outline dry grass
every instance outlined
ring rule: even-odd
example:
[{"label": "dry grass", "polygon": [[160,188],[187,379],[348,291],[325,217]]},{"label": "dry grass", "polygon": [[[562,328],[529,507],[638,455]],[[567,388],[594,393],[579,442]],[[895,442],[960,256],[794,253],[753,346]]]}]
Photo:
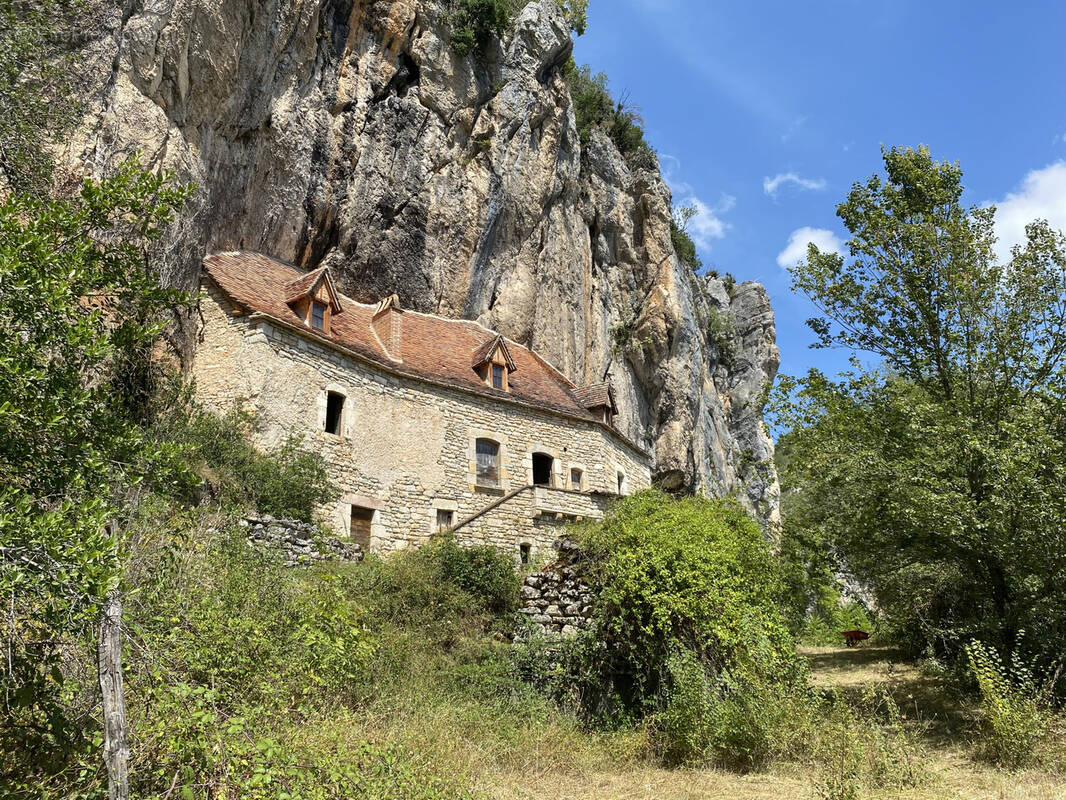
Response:
[{"label": "dry grass", "polygon": [[[908,724],[920,728],[927,757],[926,777],[919,786],[910,789],[868,790],[863,796],[872,800],[1066,800],[1066,777],[1062,770],[1007,773],[973,762],[966,740],[972,710],[954,703],[934,681],[903,662],[893,650],[881,647],[837,648],[801,648],[812,665],[812,683],[817,687],[858,694],[869,688],[889,690],[908,718]],[[601,749],[612,744],[606,741],[572,750],[555,767],[553,753],[535,763],[519,764],[508,758],[491,760],[470,771],[477,789],[498,800],[691,800],[707,798],[729,798],[733,800],[788,800],[817,797],[814,787],[817,776],[812,768],[795,764],[776,765],[767,772],[744,776],[713,769],[675,770],[658,768],[635,754],[619,754],[616,763]],[[575,739],[567,735],[568,745],[574,747]]]}]

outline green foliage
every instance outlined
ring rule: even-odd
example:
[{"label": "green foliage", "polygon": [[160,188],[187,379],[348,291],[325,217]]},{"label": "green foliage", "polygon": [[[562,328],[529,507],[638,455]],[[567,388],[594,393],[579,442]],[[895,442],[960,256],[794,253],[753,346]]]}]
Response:
[{"label": "green foliage", "polygon": [[9,193],[0,204],[0,473],[0,601],[9,616],[0,637],[5,657],[0,660],[0,683],[9,689],[0,698],[0,769],[8,770],[7,758],[49,763],[80,747],[78,728],[67,716],[61,671],[66,647],[85,647],[82,635],[108,591],[116,586],[120,573],[117,542],[104,528],[111,521],[123,522],[123,496],[147,474],[164,479],[170,468],[165,452],[146,437],[138,424],[142,410],[132,377],[151,374],[150,354],[159,341],[168,310],[187,301],[181,294],[164,289],[144,265],[144,249],[158,237],[188,193],[168,186],[166,176],[151,176],[130,160],[109,179],[85,183],[75,198],[48,200],[20,193]]},{"label": "green foliage", "polygon": [[512,9],[511,0],[452,0],[451,9],[446,16],[446,21],[451,30],[450,40],[453,51],[462,58],[472,53],[482,51],[493,37],[498,37],[505,33],[511,23]]},{"label": "green foliage", "polygon": [[720,362],[727,367],[734,363],[736,355],[736,334],[734,325],[731,317],[711,307],[708,311],[707,326],[707,339],[715,348]]},{"label": "green foliage", "polygon": [[695,244],[687,230],[688,225],[694,216],[698,215],[698,210],[695,205],[676,205],[672,208],[671,221],[671,238],[674,249],[680,261],[695,273],[699,271],[703,265],[697,252]]},{"label": "green foliage", "polygon": [[1047,692],[1040,687],[1032,670],[1015,656],[1007,667],[997,652],[976,640],[967,646],[971,674],[976,681],[980,694],[980,735],[977,742],[980,754],[992,763],[1011,769],[1017,769],[1032,765],[1040,760],[1042,746],[1049,732],[1050,724]]},{"label": "green foliage", "polygon": [[66,40],[85,11],[85,4],[76,0],[0,0],[0,183],[17,192],[46,194],[52,175],[52,159],[47,146],[68,131],[75,121],[78,109],[72,97],[71,79],[75,61]]},{"label": "green foliage", "polygon": [[837,212],[851,233],[847,256],[810,249],[806,262],[793,269],[794,281],[827,315],[809,322],[822,344],[865,351],[883,362],[877,369],[856,368],[835,381],[815,372],[782,390],[791,394],[778,423],[796,435],[784,484],[795,491],[790,522],[821,538],[876,595],[879,607],[913,653],[927,650],[957,658],[964,643],[976,637],[1010,654],[1023,627],[1032,634],[1024,646],[1050,664],[1066,641],[1066,612],[1061,577],[1066,549],[1066,413],[1066,240],[1041,221],[1027,227],[1027,240],[1003,264],[994,257],[993,209],[961,206],[962,172],[956,164],[937,163],[923,148],[884,151],[885,174],[856,184]]},{"label": "green foliage", "polygon": [[633,168],[653,169],[658,165],[654,151],[645,139],[639,110],[627,103],[624,97],[616,102],[607,88],[608,80],[605,73],[593,73],[588,65],[579,66],[571,59],[563,70],[570,92],[579,135],[583,144],[588,144],[593,129],[600,129],[607,135]]},{"label": "green foliage", "polygon": [[564,15],[571,29],[580,36],[585,33],[587,26],[587,16],[588,0],[556,0]]},{"label": "green foliage", "polygon": [[169,442],[180,451],[180,457],[200,479],[183,487],[185,496],[191,499],[206,487],[224,507],[254,509],[260,513],[311,522],[315,508],[337,497],[338,489],[331,481],[325,462],[319,453],[304,446],[299,435],[292,433],[269,452],[263,453],[251,443],[249,436],[255,421],[253,415],[236,408],[219,417],[198,407],[189,397],[188,391],[177,390],[171,393],[164,412],[155,421],[152,432],[161,441]]},{"label": "green foliage", "polygon": [[691,652],[706,667],[709,678],[716,681],[727,671],[738,681],[790,682],[801,674],[783,621],[778,611],[779,589],[774,560],[758,526],[738,505],[694,496],[677,500],[653,490],[629,496],[616,505],[602,522],[584,527],[579,536],[589,555],[589,580],[596,594],[597,636],[605,643],[590,668],[605,681],[603,692],[614,697],[619,719],[653,713],[661,704],[670,662],[679,652]]}]

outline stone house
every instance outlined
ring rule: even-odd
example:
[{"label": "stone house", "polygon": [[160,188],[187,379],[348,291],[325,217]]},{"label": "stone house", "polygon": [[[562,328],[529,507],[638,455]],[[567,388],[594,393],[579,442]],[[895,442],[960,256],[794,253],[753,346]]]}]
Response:
[{"label": "stone house", "polygon": [[577,387],[537,353],[477,323],[404,310],[395,294],[375,304],[361,304],[339,293],[327,268],[308,272],[254,252],[225,252],[205,258],[200,308],[202,323],[192,371],[198,397],[206,407],[222,412],[237,404],[256,413],[258,443],[270,448],[294,431],[322,454],[343,496],[321,512],[335,530],[371,551],[389,551],[424,542],[436,533],[450,528],[463,543],[488,543],[515,553],[516,560],[528,560],[555,540],[562,521],[600,517],[613,497],[650,486],[650,455],[620,433],[614,425],[615,403],[608,383]]}]

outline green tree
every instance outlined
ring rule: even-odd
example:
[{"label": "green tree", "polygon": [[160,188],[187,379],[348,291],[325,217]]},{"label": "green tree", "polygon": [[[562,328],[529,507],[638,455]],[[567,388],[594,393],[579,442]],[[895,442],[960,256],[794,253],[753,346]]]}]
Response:
[{"label": "green tree", "polygon": [[694,272],[698,272],[703,265],[696,249],[696,245],[688,232],[688,226],[691,221],[699,212],[696,206],[691,204],[675,204],[671,210],[671,239],[676,253],[680,261],[687,266]]},{"label": "green tree", "polygon": [[75,119],[77,107],[70,99],[71,71],[76,61],[66,39],[75,28],[75,20],[83,5],[75,0],[0,0],[0,186],[19,191],[41,192],[47,189],[52,173],[52,164],[47,145],[68,129]]},{"label": "green tree", "polygon": [[814,371],[794,385],[792,401],[781,405],[782,423],[794,433],[786,469],[792,523],[828,540],[844,566],[875,591],[881,609],[915,649],[928,646],[953,654],[970,638],[983,638],[1010,653],[1024,628],[1037,635],[1025,638],[1052,653],[1066,641],[1066,492],[1066,416],[1066,240],[1041,220],[1027,226],[1026,241],[1003,262],[995,256],[994,208],[966,208],[961,204],[962,172],[958,165],[934,161],[927,148],[884,150],[885,174],[855,185],[837,211],[851,235],[846,256],[810,247],[807,260],[793,269],[794,286],[812,299],[825,316],[808,321],[821,346],[838,346],[872,355],[880,363],[868,368],[855,359],[852,371],[833,381]]},{"label": "green tree", "polygon": [[144,247],[159,235],[188,194],[129,161],[104,181],[86,181],[76,198],[47,200],[16,191],[0,202],[0,475],[0,596],[7,618],[1,635],[5,658],[0,660],[0,682],[7,689],[0,697],[0,770],[6,774],[13,763],[33,764],[44,770],[74,746],[81,727],[70,723],[61,706],[63,648],[96,618],[101,603],[120,576],[117,542],[105,532],[105,525],[120,517],[122,495],[146,475],[162,481],[169,461],[166,447],[155,446],[140,428],[130,389],[131,376],[145,373],[138,360],[149,357],[163,330],[166,310],[186,300],[182,295],[163,287],[146,265]]}]

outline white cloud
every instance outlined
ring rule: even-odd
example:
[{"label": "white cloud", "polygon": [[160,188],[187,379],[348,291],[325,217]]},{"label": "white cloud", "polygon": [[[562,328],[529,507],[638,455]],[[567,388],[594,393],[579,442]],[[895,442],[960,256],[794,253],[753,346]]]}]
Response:
[{"label": "white cloud", "polygon": [[795,172],[779,173],[772,177],[764,177],[763,188],[765,194],[776,199],[782,186],[789,184],[796,186],[799,190],[814,191],[824,190],[826,186],[826,180],[821,178],[812,179],[803,177]]},{"label": "white cloud", "polygon": [[672,191],[674,204],[694,207],[696,212],[687,225],[687,232],[699,250],[710,251],[712,241],[724,238],[732,226],[723,216],[733,209],[736,201],[733,196],[723,193],[714,205],[707,203],[698,196],[691,185],[677,177],[681,165],[680,160],[667,154],[660,154],[663,178]]},{"label": "white cloud", "polygon": [[808,243],[814,243],[820,251],[841,253],[845,245],[831,230],[808,227],[802,227],[792,232],[786,247],[777,255],[777,262],[780,267],[787,268],[794,266],[807,258]]},{"label": "white cloud", "polygon": [[995,231],[999,240],[996,247],[997,255],[1004,260],[1009,258],[1011,246],[1025,242],[1025,225],[1037,219],[1046,219],[1055,230],[1066,230],[1066,161],[1059,161],[1039,170],[1030,171],[1023,180],[1019,188],[996,203]]}]

